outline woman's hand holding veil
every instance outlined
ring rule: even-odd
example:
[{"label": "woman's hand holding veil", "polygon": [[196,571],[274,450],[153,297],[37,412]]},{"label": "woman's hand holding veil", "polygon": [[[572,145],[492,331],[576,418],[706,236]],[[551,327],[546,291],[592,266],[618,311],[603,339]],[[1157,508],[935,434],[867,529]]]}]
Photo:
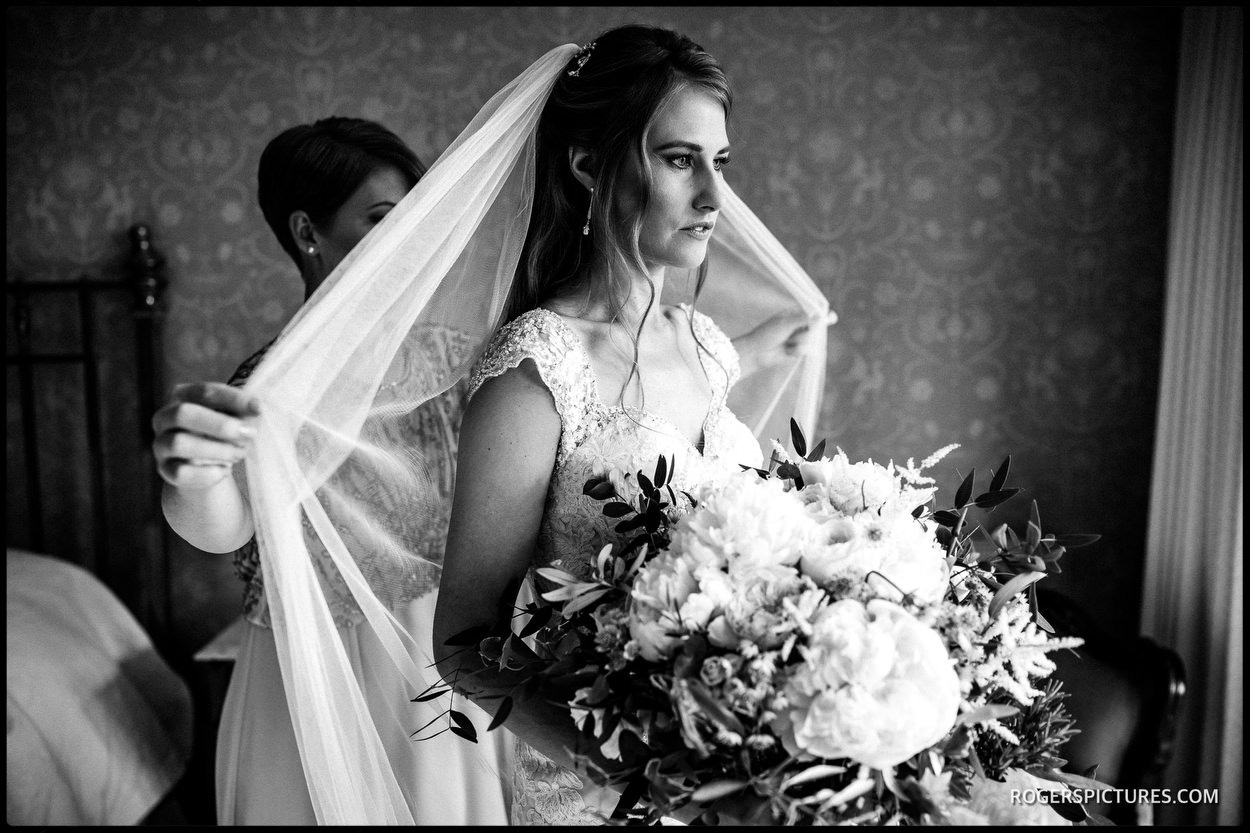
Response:
[{"label": "woman's hand holding veil", "polygon": [[829,326],[837,322],[837,314],[830,310],[823,319],[813,320],[805,313],[783,313],[773,316],[745,334],[732,341],[738,352],[742,376],[749,376],[755,371],[780,364],[789,358],[805,355],[812,341],[814,328],[818,326]]}]

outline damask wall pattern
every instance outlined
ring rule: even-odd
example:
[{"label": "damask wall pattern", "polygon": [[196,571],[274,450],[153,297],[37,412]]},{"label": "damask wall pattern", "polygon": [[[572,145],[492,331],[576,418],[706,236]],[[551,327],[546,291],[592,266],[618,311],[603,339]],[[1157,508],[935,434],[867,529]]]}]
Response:
[{"label": "damask wall pattern", "polygon": [[[298,276],[265,225],[255,201],[255,167],[266,140],[291,124],[334,114],[368,117],[389,125],[431,162],[493,92],[548,48],[633,20],[684,30],[720,58],[736,87],[731,182],[821,286],[842,320],[830,330],[826,396],[819,424],[810,430],[858,457],[918,459],[950,441],[963,444],[937,474],[950,489],[973,466],[983,473],[1012,453],[1014,480],[1038,499],[1047,530],[1101,532],[1103,542],[1068,555],[1056,584],[1089,603],[1097,620],[1115,630],[1136,630],[1161,334],[1164,252],[1179,10],[1148,8],[761,8],[454,8],[24,8],[6,10],[6,252],[9,277],[60,279],[116,266],[130,224],[147,221],[168,258],[165,383],[221,378],[280,329],[302,298]],[[222,562],[192,555],[175,566],[181,625],[196,639],[232,618],[241,592]],[[1000,519],[1019,521],[1029,508],[1025,499]]]}]

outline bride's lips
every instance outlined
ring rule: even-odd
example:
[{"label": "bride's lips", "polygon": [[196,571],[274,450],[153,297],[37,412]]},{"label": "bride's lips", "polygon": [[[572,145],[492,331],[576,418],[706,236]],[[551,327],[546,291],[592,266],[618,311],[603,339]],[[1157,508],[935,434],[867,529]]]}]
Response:
[{"label": "bride's lips", "polygon": [[699,240],[705,240],[709,238],[714,227],[714,222],[700,222],[682,228],[681,231],[686,233]]}]

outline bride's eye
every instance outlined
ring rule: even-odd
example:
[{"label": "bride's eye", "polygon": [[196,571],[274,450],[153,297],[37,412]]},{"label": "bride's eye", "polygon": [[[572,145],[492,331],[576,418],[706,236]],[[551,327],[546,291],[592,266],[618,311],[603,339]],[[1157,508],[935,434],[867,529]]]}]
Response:
[{"label": "bride's eye", "polygon": [[680,169],[690,168],[692,165],[692,158],[690,154],[682,154],[669,158],[669,163]]},{"label": "bride's eye", "polygon": [[723,156],[714,160],[714,168],[719,171],[730,164],[731,160],[730,156]]}]

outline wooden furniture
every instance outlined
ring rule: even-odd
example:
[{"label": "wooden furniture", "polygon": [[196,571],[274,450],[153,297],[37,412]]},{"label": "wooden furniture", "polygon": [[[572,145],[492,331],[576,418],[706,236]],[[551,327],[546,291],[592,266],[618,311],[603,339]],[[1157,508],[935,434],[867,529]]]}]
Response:
[{"label": "wooden furniture", "polygon": [[[1139,790],[1170,786],[1159,781],[1173,754],[1178,717],[1185,696],[1185,667],[1177,652],[1142,635],[1131,638],[1116,637],[1097,627],[1087,613],[1066,597],[1053,591],[1039,590],[1039,608],[1060,636],[1080,636],[1086,643],[1074,653],[1065,650],[1052,655],[1058,667],[1054,675],[1069,695],[1067,706],[1081,732],[1064,746],[1070,772],[1081,773],[1097,765],[1097,779],[1120,789]],[[1089,808],[1120,824],[1149,824],[1153,819],[1150,805],[1112,802]]]}]

